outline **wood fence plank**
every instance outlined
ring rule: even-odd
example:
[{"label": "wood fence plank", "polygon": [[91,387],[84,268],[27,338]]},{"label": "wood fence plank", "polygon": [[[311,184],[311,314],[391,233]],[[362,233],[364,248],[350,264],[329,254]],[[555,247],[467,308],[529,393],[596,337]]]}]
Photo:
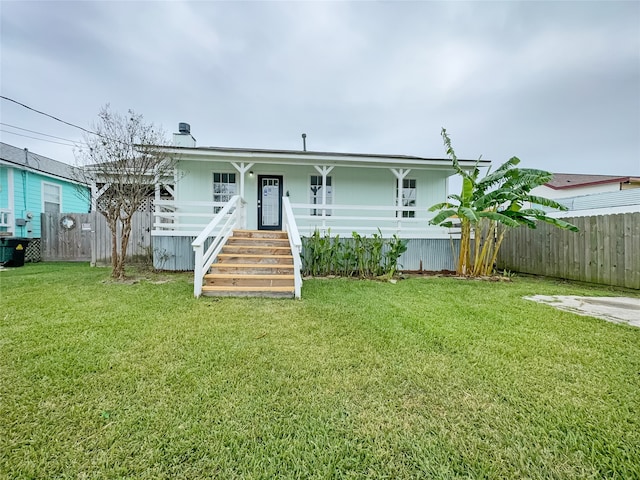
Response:
[{"label": "wood fence plank", "polygon": [[[46,261],[88,261],[99,264],[108,265],[111,261],[111,234],[104,215],[92,213],[41,214],[42,236],[42,258]],[[127,247],[129,257],[138,255],[148,257],[151,253],[151,216],[149,212],[135,212],[132,223],[132,232]],[[66,215],[75,220],[75,225],[71,228],[63,228],[60,222]]]},{"label": "wood fence plank", "polygon": [[640,212],[614,215],[569,218],[565,219],[579,227],[580,233],[559,230],[547,224],[541,225],[536,229],[519,228],[509,232],[505,237],[498,259],[498,265],[513,271],[572,279],[589,282],[640,289]]}]

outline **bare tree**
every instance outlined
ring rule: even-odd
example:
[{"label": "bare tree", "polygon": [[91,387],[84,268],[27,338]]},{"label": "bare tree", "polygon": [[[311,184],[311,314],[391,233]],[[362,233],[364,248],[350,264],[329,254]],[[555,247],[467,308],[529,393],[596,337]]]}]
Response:
[{"label": "bare tree", "polygon": [[143,122],[143,116],[130,110],[124,115],[112,111],[107,103],[99,112],[98,119],[93,126],[93,134],[84,134],[84,146],[78,148],[75,153],[76,159],[82,166],[82,182],[91,185],[91,205],[106,218],[111,233],[112,247],[112,278],[124,279],[128,243],[131,232],[133,215],[153,194],[156,184],[162,179],[173,175],[174,159],[162,148],[168,146],[165,133],[151,124]]}]

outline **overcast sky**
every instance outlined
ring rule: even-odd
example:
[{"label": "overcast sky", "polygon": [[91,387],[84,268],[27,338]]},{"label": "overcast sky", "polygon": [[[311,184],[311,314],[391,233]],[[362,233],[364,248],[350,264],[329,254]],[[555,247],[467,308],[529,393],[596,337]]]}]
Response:
[{"label": "overcast sky", "polygon": [[[109,102],[113,109],[123,112],[131,108],[172,134],[180,121],[189,123],[199,146],[301,149],[301,133],[307,133],[308,150],[419,155],[440,158],[445,156],[439,129],[447,127],[459,158],[485,158],[499,164],[516,154],[524,165],[556,172],[640,175],[640,1],[466,2],[40,2],[2,0],[1,7],[1,94],[80,126],[90,127],[102,105]],[[1,99],[1,141],[73,164],[73,148],[5,132],[42,137],[17,127],[79,142],[83,132]]]}]

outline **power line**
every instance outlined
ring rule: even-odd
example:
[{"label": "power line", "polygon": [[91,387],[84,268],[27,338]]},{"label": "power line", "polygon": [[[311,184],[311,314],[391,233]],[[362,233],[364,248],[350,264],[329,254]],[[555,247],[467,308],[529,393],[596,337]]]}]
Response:
[{"label": "power line", "polygon": [[47,113],[41,111],[28,106],[22,103],[8,97],[0,95],[0,99],[6,100],[14,103],[23,107],[27,109],[48,117],[53,119],[57,121],[81,130],[87,133],[99,136],[103,136],[102,135],[84,128],[80,126],[74,124],[63,120]]},{"label": "power line", "polygon": [[[47,113],[41,111],[24,104],[8,97],[0,95],[0,99],[6,100],[14,103],[27,109],[48,117],[53,119],[64,124],[77,128],[83,131],[92,135],[95,135],[105,140],[120,143],[125,145],[129,144],[122,140],[115,138],[111,138],[103,134],[89,130],[85,128],[66,121]],[[33,137],[29,137],[25,135],[21,135],[28,138],[32,138],[45,141],[45,140]],[[8,133],[16,135],[20,135],[16,133],[5,131]],[[81,142],[77,142],[81,144],[87,145],[88,144]],[[56,142],[50,141],[53,143],[60,143]],[[13,128],[19,128],[18,126]],[[59,138],[58,136],[53,138]],[[74,145],[68,145],[71,146],[76,146]],[[67,140],[72,142],[72,140]]]},{"label": "power line", "polygon": [[[13,135],[24,137],[51,143],[63,145],[71,147],[75,147],[77,145],[67,143],[59,142],[51,140],[44,139],[32,136],[9,131],[8,130],[0,129],[0,132],[7,133]],[[58,137],[53,137],[56,138]]]},{"label": "power line", "polygon": [[[77,142],[77,141],[65,138],[47,134],[41,132],[35,131],[5,123],[0,121],[0,125],[2,125],[16,129],[36,134],[65,141],[76,144],[77,143],[81,143],[83,144],[85,142]],[[7,133],[14,133],[12,132],[8,132],[4,130]]]}]

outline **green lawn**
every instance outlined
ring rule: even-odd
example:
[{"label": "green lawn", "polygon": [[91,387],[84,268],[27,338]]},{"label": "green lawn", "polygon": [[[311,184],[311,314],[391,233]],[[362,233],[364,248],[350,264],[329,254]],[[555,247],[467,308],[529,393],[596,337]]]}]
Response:
[{"label": "green lawn", "polygon": [[193,298],[190,275],[148,275],[146,280],[124,285],[108,281],[109,272],[80,264],[33,264],[0,273],[0,478],[462,478],[640,478],[640,330],[560,311],[520,298],[532,294],[616,295],[617,291],[556,281],[516,277],[512,283],[472,281],[446,278],[419,278],[390,283],[336,279],[305,281],[302,300]]}]

